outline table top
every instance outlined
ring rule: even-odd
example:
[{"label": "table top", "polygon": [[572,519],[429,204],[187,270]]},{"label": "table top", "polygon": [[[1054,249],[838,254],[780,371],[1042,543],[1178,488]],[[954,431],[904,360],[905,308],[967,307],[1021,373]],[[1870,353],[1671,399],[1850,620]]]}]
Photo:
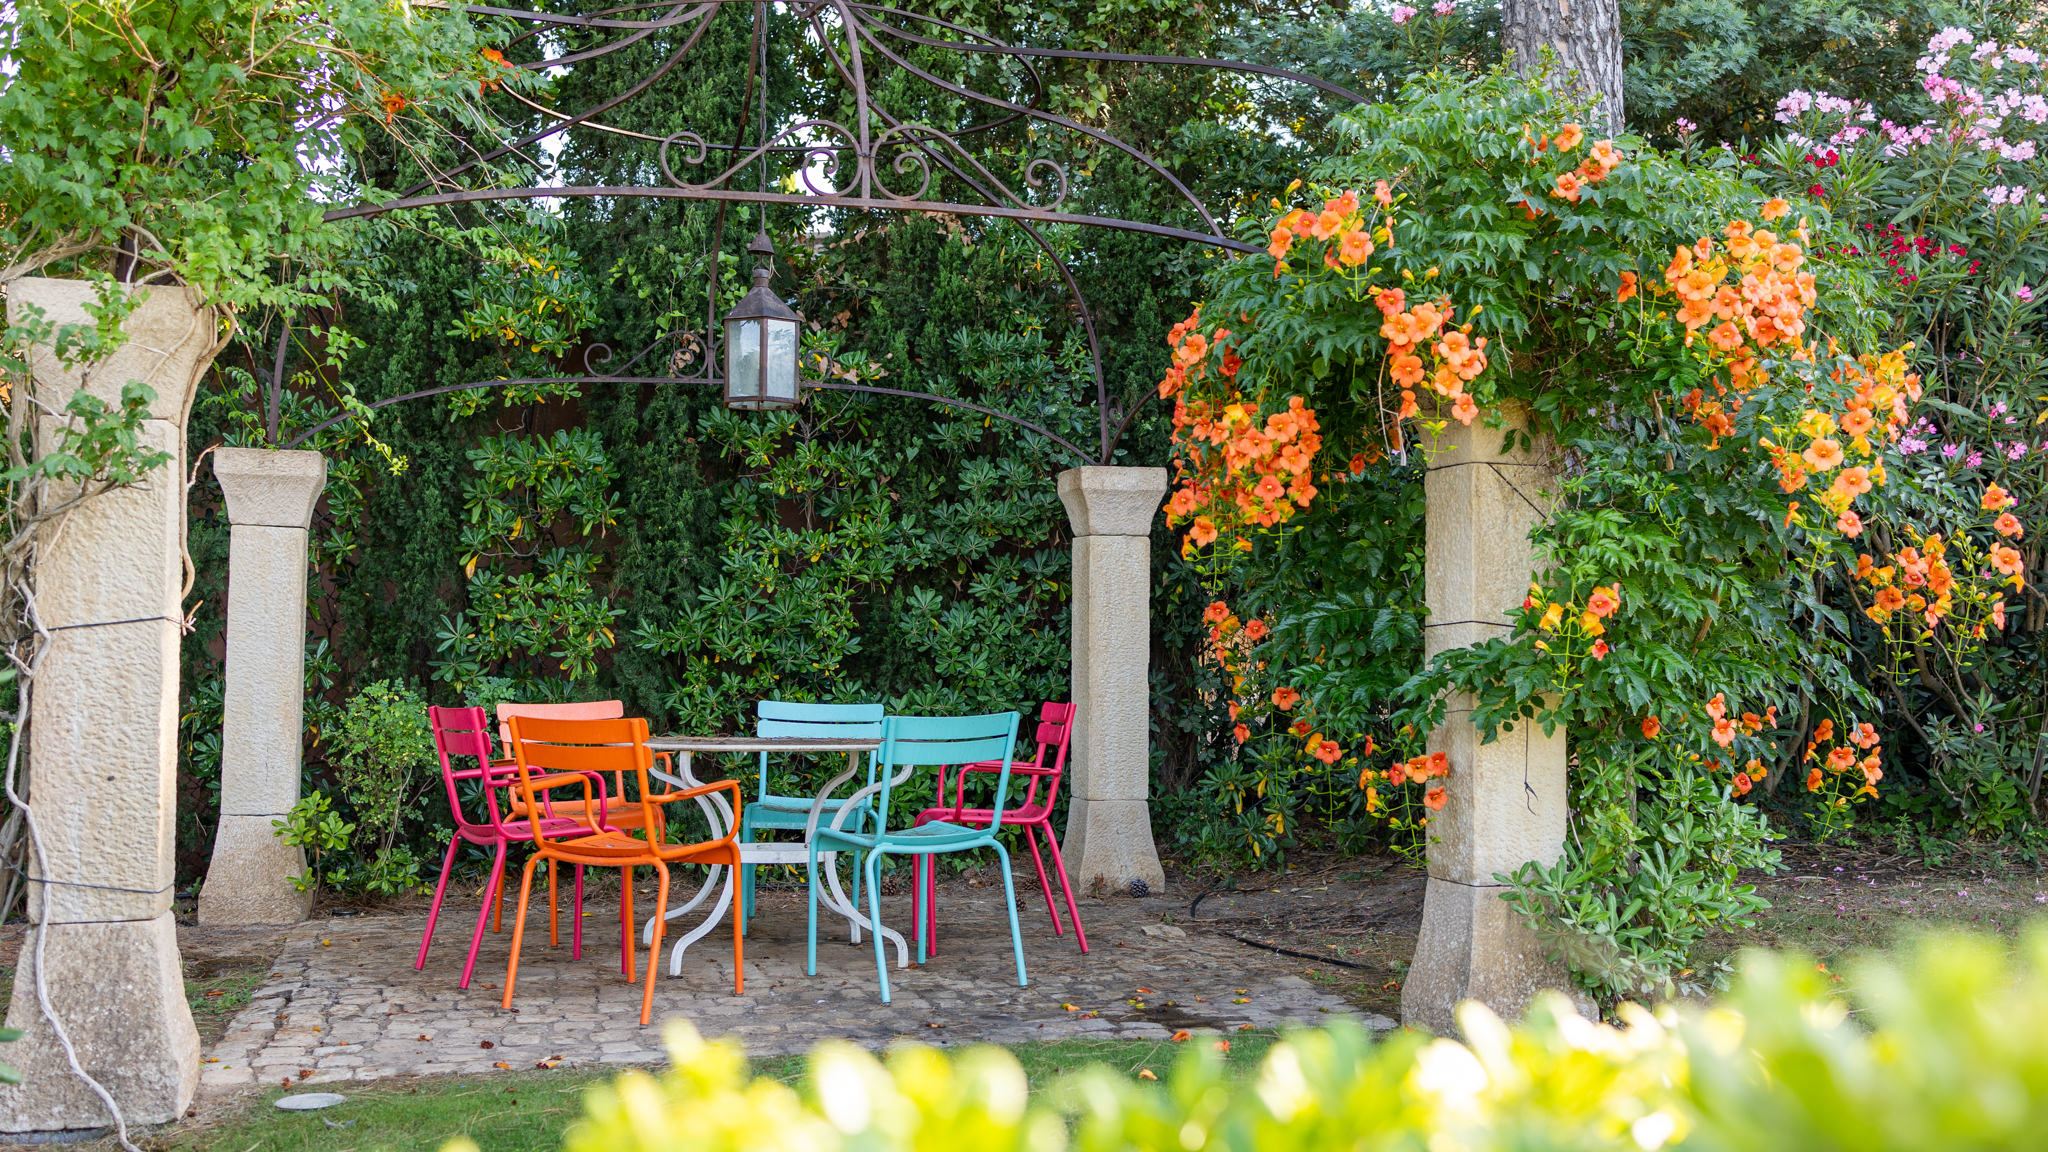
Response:
[{"label": "table top", "polygon": [[650,750],[658,752],[864,752],[880,749],[880,739],[794,737],[713,736],[658,736],[649,738],[647,745]]}]

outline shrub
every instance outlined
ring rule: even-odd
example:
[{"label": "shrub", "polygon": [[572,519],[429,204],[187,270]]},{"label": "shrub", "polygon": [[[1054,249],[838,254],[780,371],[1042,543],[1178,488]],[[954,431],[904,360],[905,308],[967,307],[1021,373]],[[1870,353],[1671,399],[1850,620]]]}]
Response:
[{"label": "shrub", "polygon": [[320,735],[341,797],[353,821],[347,820],[324,791],[309,791],[284,821],[272,821],[281,839],[312,851],[312,881],[337,890],[396,895],[420,886],[420,860],[409,845],[397,842],[402,820],[416,814],[415,782],[433,769],[434,754],[425,701],[412,686],[379,680],[352,698]]},{"label": "shrub", "polygon": [[1623,1008],[1621,1027],[1587,1022],[1558,997],[1544,1001],[1513,1028],[1476,1003],[1461,1009],[1464,1043],[1403,1031],[1377,1043],[1355,1024],[1297,1033],[1275,1046],[1247,1090],[1232,1082],[1207,1037],[1189,1043],[1165,1084],[1147,1085],[1097,1067],[1071,1076],[1034,1101],[1016,1058],[997,1048],[974,1048],[952,1056],[921,1046],[898,1047],[883,1062],[843,1041],[818,1046],[802,1091],[769,1079],[750,1079],[737,1046],[703,1040],[687,1022],[669,1025],[673,1067],[659,1079],[634,1071],[590,1091],[584,1116],[565,1138],[568,1152],[634,1152],[657,1149],[957,1149],[1379,1149],[1711,1149],[1724,1152],[1831,1149],[2001,1149],[2037,1146],[2048,1125],[2048,931],[2031,938],[2015,965],[2004,942],[1978,937],[1928,938],[1903,958],[1860,965],[1843,998],[1824,969],[1801,955],[1750,954],[1730,998],[1716,1007]]}]

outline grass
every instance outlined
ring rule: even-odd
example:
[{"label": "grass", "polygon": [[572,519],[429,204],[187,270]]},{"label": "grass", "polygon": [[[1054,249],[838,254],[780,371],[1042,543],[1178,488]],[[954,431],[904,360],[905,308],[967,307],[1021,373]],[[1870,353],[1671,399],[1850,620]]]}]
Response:
[{"label": "grass", "polygon": [[[291,1113],[273,1107],[274,1100],[292,1090],[274,1089],[251,1097],[235,1111],[194,1130],[167,1133],[144,1146],[166,1152],[436,1152],[450,1138],[466,1136],[486,1152],[549,1152],[560,1147],[564,1130],[581,1112],[582,1091],[612,1074],[608,1069],[389,1080],[363,1085],[335,1085],[312,1090],[337,1090],[350,1097],[347,1103],[313,1113]],[[1064,1075],[1097,1063],[1131,1076],[1148,1069],[1163,1077],[1181,1049],[1169,1041],[1069,1040],[1012,1046],[1036,1094]],[[1232,1034],[1228,1062],[1237,1075],[1249,1076],[1277,1037],[1268,1030]],[[786,1056],[755,1061],[755,1072],[795,1086],[805,1073],[804,1057]]]}]

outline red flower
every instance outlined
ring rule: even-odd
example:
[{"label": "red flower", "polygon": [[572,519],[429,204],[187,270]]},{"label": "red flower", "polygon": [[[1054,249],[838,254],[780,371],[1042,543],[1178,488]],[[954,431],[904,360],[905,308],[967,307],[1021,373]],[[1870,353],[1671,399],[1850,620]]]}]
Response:
[{"label": "red flower", "polygon": [[1275,690],[1272,695],[1272,702],[1275,707],[1282,711],[1290,710],[1301,698],[1299,691],[1289,687],[1283,687]]},{"label": "red flower", "polygon": [[1810,187],[1808,190],[1809,195],[1819,198],[1825,198],[1827,194],[1826,189],[1821,184],[1817,184]]},{"label": "red flower", "polygon": [[1641,731],[1646,739],[1656,739],[1661,731],[1661,720],[1655,716],[1650,716],[1643,719],[1641,723]]},{"label": "red flower", "polygon": [[1425,794],[1424,803],[1431,811],[1440,811],[1447,802],[1447,790],[1442,786],[1437,786],[1429,789]]}]

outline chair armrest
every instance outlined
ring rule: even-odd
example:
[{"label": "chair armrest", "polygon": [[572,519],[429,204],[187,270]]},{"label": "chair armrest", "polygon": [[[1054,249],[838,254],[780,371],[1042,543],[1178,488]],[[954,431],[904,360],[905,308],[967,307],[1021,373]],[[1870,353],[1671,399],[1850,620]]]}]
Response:
[{"label": "chair armrest", "polygon": [[[591,771],[576,773],[563,773],[534,778],[533,784],[538,790],[544,783],[549,789],[574,779],[585,779],[597,787],[597,800],[602,804],[611,801],[602,773]],[[519,783],[518,777],[515,773],[494,779],[491,784],[517,790]]]},{"label": "chair armrest", "polygon": [[[1010,770],[1012,775],[1047,776],[1057,774],[1058,769],[1035,766],[1029,762],[1011,761]],[[962,772],[1000,773],[1002,766],[1002,761],[986,761],[959,766]]]},{"label": "chair armrest", "polygon": [[736,802],[740,799],[739,783],[735,780],[727,779],[677,791],[649,796],[650,801],[657,803],[664,803],[676,800],[693,798],[724,790],[732,791]]},{"label": "chair armrest", "polygon": [[561,773],[547,776],[536,777],[524,782],[526,786],[536,791],[543,791],[573,783],[579,783],[583,786],[587,799],[591,781],[588,773]]},{"label": "chair armrest", "polygon": [[[607,807],[603,799],[602,780],[598,780],[599,792],[598,807],[593,811],[591,787],[593,774],[572,772],[535,777],[522,782],[516,779],[507,783],[514,785],[523,785],[526,790],[536,793],[551,793],[534,797],[548,820],[557,818],[552,808],[552,790],[567,785],[580,785],[582,792],[582,819],[595,835],[603,830],[598,817]],[[528,819],[533,820],[536,814],[529,809]]]},{"label": "chair armrest", "polygon": [[[829,826],[834,832],[843,830],[843,825],[848,817],[858,811],[860,802],[869,796],[882,790],[884,783],[879,781],[861,788],[845,800]],[[827,793],[833,785],[827,785],[827,792],[822,792],[815,801],[806,830],[806,841],[814,837],[822,811],[823,802],[828,798]],[[885,781],[888,787],[897,787],[906,782],[916,769],[917,765],[904,765],[901,772],[892,780]],[[878,831],[886,830],[879,826],[886,823],[886,812],[878,815]]]},{"label": "chair armrest", "polygon": [[[723,819],[727,825],[724,833],[700,844],[732,842],[736,837],[739,825],[737,811],[743,804],[739,781],[728,779],[689,788],[647,797],[650,802],[658,804],[696,798],[710,819],[712,833],[717,833],[719,820]],[[719,815],[715,816],[701,798],[709,796],[719,810]],[[729,791],[733,802],[729,809],[723,797],[714,794]]]}]

